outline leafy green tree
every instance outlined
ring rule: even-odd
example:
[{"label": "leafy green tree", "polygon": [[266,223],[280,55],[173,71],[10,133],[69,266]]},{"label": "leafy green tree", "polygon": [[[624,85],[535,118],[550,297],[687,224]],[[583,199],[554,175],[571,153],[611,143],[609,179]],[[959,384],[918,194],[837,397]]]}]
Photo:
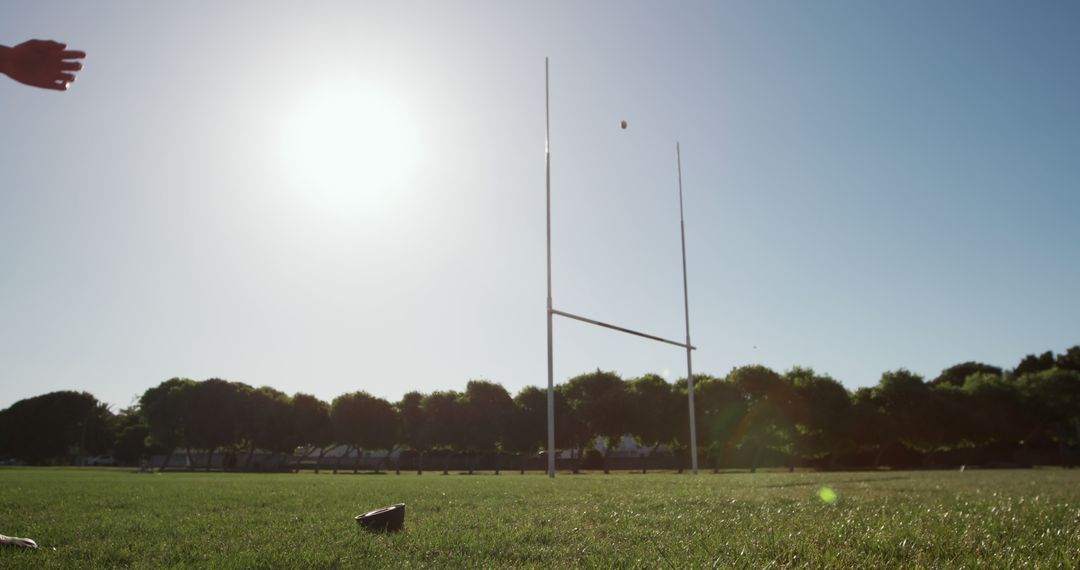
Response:
[{"label": "leafy green tree", "polygon": [[166,470],[177,449],[189,447],[188,441],[186,416],[190,407],[190,401],[194,390],[195,382],[189,379],[179,378],[172,378],[146,391],[140,398],[139,407],[146,421],[149,434],[148,445],[155,445],[167,450],[164,462],[159,468],[159,472]]},{"label": "leafy green tree", "polygon": [[556,435],[565,434],[565,441],[559,446],[559,450],[569,450],[574,472],[576,474],[580,472],[587,447],[594,443],[595,437],[584,415],[577,406],[571,403],[571,397],[568,393],[569,385],[565,383],[554,387],[555,398],[567,404],[561,413],[556,412],[555,423]]},{"label": "leafy green tree", "polygon": [[626,383],[628,405],[627,410],[633,419],[629,426],[631,432],[639,443],[650,448],[649,452],[643,455],[642,473],[647,472],[648,461],[661,445],[673,442],[684,426],[676,420],[687,415],[682,410],[684,402],[674,387],[657,374],[647,374]]},{"label": "leafy green tree", "polygon": [[841,447],[844,443],[851,403],[851,396],[839,382],[829,376],[816,374],[811,368],[795,367],[784,374],[784,379],[794,387],[796,393],[795,400],[797,404],[793,418],[797,423],[795,448],[798,455],[810,459],[829,458],[830,466],[835,466],[835,461]]},{"label": "leafy green tree", "polygon": [[333,424],[330,418],[330,405],[312,395],[303,393],[296,393],[292,399],[292,411],[293,423],[297,444],[306,447],[306,452],[298,461],[302,461],[317,450],[319,452],[315,465],[315,474],[319,473],[322,461],[328,448],[332,446],[335,434]]},{"label": "leafy green tree", "polygon": [[[476,454],[491,452],[498,454],[514,407],[514,403],[508,392],[500,385],[489,381],[473,380],[467,383],[461,407],[464,450],[470,455],[469,474],[474,472]],[[496,456],[496,475],[499,471],[498,460]]]},{"label": "leafy green tree", "polygon": [[437,449],[442,452],[443,460],[443,475],[447,474],[449,458],[453,451],[462,449],[464,445],[464,433],[462,417],[462,395],[454,391],[436,391],[424,397],[422,407],[425,418],[423,426],[423,437],[431,444],[433,449]]},{"label": "leafy green tree", "polygon": [[928,397],[923,412],[924,422],[918,442],[920,449],[928,453],[927,462],[937,452],[972,447],[977,434],[977,430],[971,409],[970,393],[960,387],[950,384],[928,385]]},{"label": "leafy green tree", "polygon": [[244,465],[244,469],[251,469],[254,454],[257,449],[271,451],[275,456],[293,452],[300,443],[296,427],[292,402],[288,395],[269,387],[263,387],[256,389],[242,389],[236,394],[239,399],[238,437],[247,444],[248,451]]},{"label": "leafy green tree", "polygon": [[166,450],[148,444],[150,433],[146,421],[138,407],[122,409],[116,417],[116,440],[113,446],[113,454],[119,464],[134,465],[156,453],[162,453]]},{"label": "leafy green tree", "polygon": [[1026,374],[1030,374],[1045,371],[1054,368],[1055,364],[1055,358],[1052,351],[1048,351],[1038,355],[1030,354],[1024,357],[1011,374],[1012,378],[1017,379]]},{"label": "leafy green tree", "polygon": [[[695,374],[695,415],[699,446],[704,449],[713,467],[713,473],[718,472],[720,468],[729,466],[734,460],[734,454],[738,444],[738,428],[746,415],[747,401],[734,384],[724,379],[719,379],[711,376]],[[676,383],[680,408],[677,423],[682,426],[688,426],[687,383],[685,379],[681,379]],[[676,431],[676,442],[679,447],[685,448],[689,440],[688,427]]]},{"label": "leafy green tree", "polygon": [[514,407],[511,413],[503,439],[503,446],[508,452],[517,454],[520,460],[519,471],[524,474],[527,459],[534,455],[546,445],[546,391],[533,386],[526,386],[514,398]]},{"label": "leafy green tree", "polygon": [[401,442],[416,454],[416,467],[418,476],[423,473],[423,461],[426,454],[431,448],[431,443],[428,437],[429,433],[425,426],[426,419],[423,408],[424,395],[414,390],[405,394],[396,405],[399,424],[398,428]]},{"label": "leafy green tree", "polygon": [[1065,448],[1075,448],[1080,446],[1080,372],[1054,368],[1021,376],[1018,380],[1020,387],[1030,400],[1029,409],[1033,415],[1031,420],[1035,427],[1034,433],[1046,439],[1056,442]]},{"label": "leafy green tree", "polygon": [[390,450],[393,446],[396,436],[395,430],[397,419],[393,407],[386,400],[372,396],[366,392],[358,391],[339,396],[332,402],[330,418],[335,428],[337,442],[347,444],[347,449],[355,449],[357,453],[353,468],[354,473],[358,472],[361,453],[362,449]]},{"label": "leafy green tree", "polygon": [[1015,449],[1031,429],[1024,412],[1024,395],[1016,382],[1006,381],[1000,374],[976,373],[966,378],[963,388],[970,396],[970,409],[973,410],[971,438],[977,446],[995,446],[1006,449]]},{"label": "leafy green tree", "polygon": [[962,387],[968,377],[974,374],[980,374],[995,375],[999,377],[1002,375],[1002,369],[998,367],[983,363],[970,361],[958,364],[945,369],[934,379],[929,383],[933,385],[948,384],[953,386]]},{"label": "leafy green tree", "polygon": [[734,369],[727,378],[736,388],[746,402],[746,414],[742,421],[740,443],[741,447],[748,447],[753,451],[751,467],[751,472],[756,472],[763,451],[769,449],[780,453],[791,454],[794,437],[795,422],[793,421],[796,405],[796,392],[778,373],[759,364]]},{"label": "leafy green tree", "polygon": [[846,439],[855,453],[874,453],[874,458],[871,464],[874,468],[880,467],[883,455],[897,440],[898,428],[894,419],[885,412],[881,399],[874,388],[864,387],[854,391],[851,396],[851,406],[848,413],[845,429]]},{"label": "leafy green tree", "polygon": [[1057,355],[1056,363],[1056,367],[1065,370],[1070,370],[1080,372],[1080,345],[1079,345],[1068,348],[1065,353]]},{"label": "leafy green tree", "polygon": [[31,464],[69,463],[79,456],[104,453],[114,441],[113,416],[106,405],[100,402],[92,395],[86,392],[58,391],[18,401],[8,408],[0,412],[0,453],[19,458]]},{"label": "leafy green tree", "polygon": [[214,378],[195,383],[191,390],[188,406],[183,416],[190,470],[195,467],[191,462],[191,449],[202,449],[207,451],[205,470],[211,469],[214,452],[221,447],[235,444],[238,440],[238,421],[241,411],[241,389],[239,385],[221,379]]},{"label": "leafy green tree", "polygon": [[629,432],[630,418],[627,410],[628,400],[626,385],[616,373],[597,370],[592,373],[580,375],[570,379],[562,388],[567,404],[577,426],[578,443],[584,448],[598,438],[604,442],[603,467],[605,473],[609,472],[607,461],[612,449],[616,447],[622,436]]},{"label": "leafy green tree", "polygon": [[874,397],[880,404],[882,410],[890,419],[895,428],[895,437],[914,449],[925,449],[929,431],[933,429],[927,422],[933,420],[926,414],[929,397],[929,386],[924,382],[922,377],[905,369],[899,369],[883,373],[878,385],[874,389]]},{"label": "leafy green tree", "polygon": [[381,428],[371,430],[364,441],[367,448],[386,452],[381,461],[375,465],[375,472],[378,473],[380,463],[385,468],[388,460],[395,450],[399,440],[399,434],[397,430],[400,424],[396,410],[390,402],[381,398],[375,398],[369,414],[372,426],[381,426]]},{"label": "leafy green tree", "polygon": [[[519,455],[520,462],[519,471],[524,474],[527,460],[546,450],[547,442],[547,390],[537,387],[529,386],[522,389],[514,398],[514,407],[503,440],[505,450]],[[568,433],[569,429],[568,411],[562,391],[554,390],[555,440],[556,449],[565,449],[570,446]]]}]

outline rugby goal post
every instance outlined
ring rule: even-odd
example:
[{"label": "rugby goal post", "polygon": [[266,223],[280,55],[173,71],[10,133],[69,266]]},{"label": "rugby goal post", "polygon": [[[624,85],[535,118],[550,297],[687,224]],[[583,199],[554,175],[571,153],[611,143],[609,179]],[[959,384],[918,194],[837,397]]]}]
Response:
[{"label": "rugby goal post", "polygon": [[687,366],[689,421],[692,472],[696,475],[698,471],[694,393],[692,369],[692,351],[696,349],[691,343],[689,320],[685,228],[681,168],[681,149],[676,141],[677,176],[678,184],[684,301],[685,343],[676,341],[581,316],[554,308],[552,299],[551,198],[550,104],[549,60],[545,57],[545,108],[546,114],[545,131],[546,189],[547,286],[546,312],[547,324],[547,420],[548,440],[547,453],[548,463],[547,472],[549,477],[554,478],[556,457],[554,423],[553,339],[553,318],[558,316],[614,330],[684,348],[686,352]]}]

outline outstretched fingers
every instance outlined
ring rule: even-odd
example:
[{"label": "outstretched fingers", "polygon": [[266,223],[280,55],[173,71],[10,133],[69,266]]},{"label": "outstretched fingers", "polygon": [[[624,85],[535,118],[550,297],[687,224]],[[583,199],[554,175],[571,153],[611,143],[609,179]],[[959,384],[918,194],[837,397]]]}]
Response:
[{"label": "outstretched fingers", "polygon": [[75,81],[74,75],[68,74],[62,74],[67,77],[58,77],[52,80],[38,84],[35,84],[35,86],[46,89],[61,91],[66,91],[71,83]]},{"label": "outstretched fingers", "polygon": [[55,82],[57,90],[67,90],[69,84],[76,80],[74,72],[82,70],[83,66],[82,62],[73,60],[85,59],[86,55],[85,51],[73,50],[64,50],[61,47],[58,66],[59,72]]},{"label": "outstretched fingers", "polygon": [[75,72],[82,70],[84,65],[78,60],[86,58],[86,52],[79,50],[66,50],[66,44],[62,44],[57,42],[50,42],[49,47],[57,52],[56,60],[57,70],[55,78],[43,87],[50,89],[62,91],[67,90],[70,84],[76,80]]}]

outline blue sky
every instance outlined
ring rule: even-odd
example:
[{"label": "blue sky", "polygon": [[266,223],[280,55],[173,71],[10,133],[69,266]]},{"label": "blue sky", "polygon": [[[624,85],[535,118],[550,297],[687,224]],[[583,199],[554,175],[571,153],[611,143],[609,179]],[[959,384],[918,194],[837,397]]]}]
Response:
[{"label": "blue sky", "polygon": [[[551,57],[554,286],[555,307],[676,339],[683,328],[674,143],[682,143],[695,371],[722,375],[737,365],[810,366],[853,387],[876,384],[881,372],[903,366],[931,378],[950,364],[973,359],[1011,367],[1025,354],[1080,344],[1076,254],[1080,241],[1080,8],[1070,2],[700,2],[548,2],[544,3],[344,2],[37,2],[16,0],[0,6],[0,45],[52,37],[89,52],[86,68],[68,93],[40,92],[0,77],[0,406],[56,389],[87,390],[120,408],[167,377],[224,378],[327,398],[360,389],[394,400],[408,390],[461,389],[469,378],[489,378],[516,390],[546,383],[544,225],[544,57]],[[632,376],[647,372],[686,374],[680,350],[568,321],[555,322],[555,381],[599,367]]]}]

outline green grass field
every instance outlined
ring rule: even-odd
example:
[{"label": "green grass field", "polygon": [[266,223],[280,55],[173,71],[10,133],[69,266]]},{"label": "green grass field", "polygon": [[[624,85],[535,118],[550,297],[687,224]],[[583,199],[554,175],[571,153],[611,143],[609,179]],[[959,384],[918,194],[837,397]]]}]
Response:
[{"label": "green grass field", "polygon": [[[801,567],[1076,567],[1080,558],[1080,471],[1052,470],[936,472],[702,474],[698,476],[667,474],[561,475],[553,481],[541,475],[356,475],[189,473],[141,474],[127,470],[0,468],[0,533],[35,538],[40,550],[0,549],[0,567],[67,568],[118,567],[260,568],[443,567]],[[353,516],[393,502],[407,502],[406,531],[391,536],[360,532]],[[837,497],[830,503],[822,499],[821,487],[831,488]]]}]

